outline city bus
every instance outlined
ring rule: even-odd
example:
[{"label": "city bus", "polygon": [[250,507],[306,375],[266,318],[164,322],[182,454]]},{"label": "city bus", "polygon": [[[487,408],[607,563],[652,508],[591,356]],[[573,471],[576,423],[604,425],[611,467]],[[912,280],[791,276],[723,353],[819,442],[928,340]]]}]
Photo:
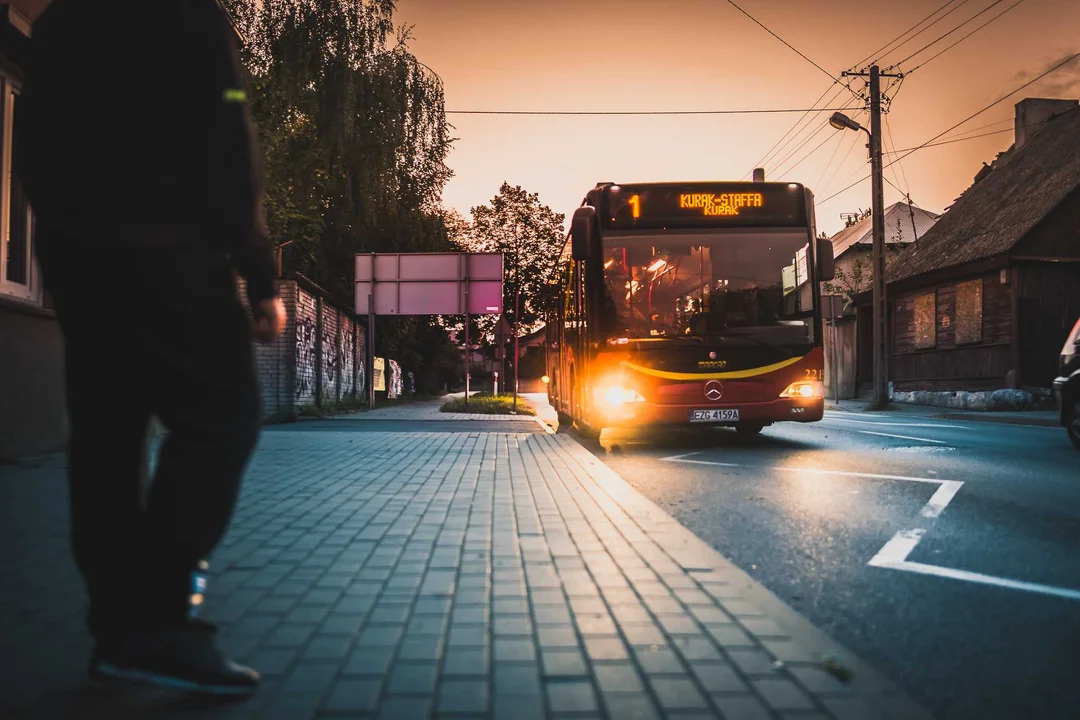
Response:
[{"label": "city bus", "polygon": [[549,398],[563,424],[572,424],[586,437],[598,437],[603,428],[657,426],[726,426],[749,435],[779,421],[814,422],[824,417],[824,379],[820,282],[833,278],[832,244],[816,237],[812,192],[799,183],[751,182],[599,183],[574,213],[559,264],[559,300],[548,326]]}]

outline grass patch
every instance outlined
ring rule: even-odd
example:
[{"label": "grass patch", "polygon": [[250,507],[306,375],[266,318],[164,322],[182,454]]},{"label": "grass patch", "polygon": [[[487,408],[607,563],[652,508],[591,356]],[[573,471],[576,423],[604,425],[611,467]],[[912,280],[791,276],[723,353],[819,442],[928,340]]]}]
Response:
[{"label": "grass patch", "polygon": [[[337,402],[325,403],[320,407],[313,404],[303,405],[297,408],[298,417],[314,418],[331,416],[360,411],[366,411],[368,407],[368,401],[366,395],[361,398],[348,398]],[[394,407],[420,401],[434,399],[439,396],[419,394],[411,396],[393,399],[377,398],[375,404],[375,409],[387,407]]]},{"label": "grass patch", "polygon": [[[464,397],[453,398],[442,405],[441,411],[449,413],[467,413],[502,415],[509,415],[514,414],[514,403],[512,394],[493,395],[489,393],[477,393],[469,397],[468,409],[466,409]],[[532,416],[536,414],[535,410],[520,394],[517,399],[517,409],[516,414]]]}]

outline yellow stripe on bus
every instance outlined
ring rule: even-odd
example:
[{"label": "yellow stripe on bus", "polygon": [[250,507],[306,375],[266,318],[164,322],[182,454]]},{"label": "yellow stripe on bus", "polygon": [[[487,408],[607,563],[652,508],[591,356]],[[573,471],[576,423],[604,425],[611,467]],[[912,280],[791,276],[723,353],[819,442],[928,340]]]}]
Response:
[{"label": "yellow stripe on bus", "polygon": [[624,360],[620,364],[628,369],[648,375],[666,379],[677,380],[741,379],[761,375],[776,371],[794,364],[804,359],[805,356],[790,358],[774,364],[743,370],[714,373],[684,373],[663,371],[633,364]]}]

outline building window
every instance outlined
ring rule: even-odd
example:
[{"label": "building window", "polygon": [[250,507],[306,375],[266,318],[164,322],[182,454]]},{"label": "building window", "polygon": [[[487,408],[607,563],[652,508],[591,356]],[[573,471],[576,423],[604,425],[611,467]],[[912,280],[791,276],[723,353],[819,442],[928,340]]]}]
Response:
[{"label": "building window", "polygon": [[956,287],[956,316],[955,331],[957,344],[969,344],[982,342],[983,308],[983,287],[981,279],[960,283]]},{"label": "building window", "polygon": [[35,221],[21,182],[16,173],[12,160],[15,126],[14,119],[19,96],[19,89],[9,78],[0,76],[0,241],[0,295],[41,304],[42,298],[37,269],[33,254],[33,246]]},{"label": "building window", "polygon": [[927,349],[935,347],[936,343],[936,293],[932,292],[915,298],[914,316],[915,332],[914,343],[916,349]]}]

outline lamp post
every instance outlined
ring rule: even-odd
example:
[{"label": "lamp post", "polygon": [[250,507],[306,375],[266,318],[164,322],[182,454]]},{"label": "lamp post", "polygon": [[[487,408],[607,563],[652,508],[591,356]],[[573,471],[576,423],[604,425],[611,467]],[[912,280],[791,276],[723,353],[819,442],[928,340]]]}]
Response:
[{"label": "lamp post", "polygon": [[872,245],[873,375],[873,392],[872,409],[884,409],[888,404],[887,376],[887,353],[886,299],[884,253],[883,184],[880,119],[880,95],[878,91],[878,79],[877,66],[871,68],[871,130],[867,129],[840,112],[833,113],[829,120],[831,127],[840,130],[865,131],[869,140],[868,145],[872,168]]}]

